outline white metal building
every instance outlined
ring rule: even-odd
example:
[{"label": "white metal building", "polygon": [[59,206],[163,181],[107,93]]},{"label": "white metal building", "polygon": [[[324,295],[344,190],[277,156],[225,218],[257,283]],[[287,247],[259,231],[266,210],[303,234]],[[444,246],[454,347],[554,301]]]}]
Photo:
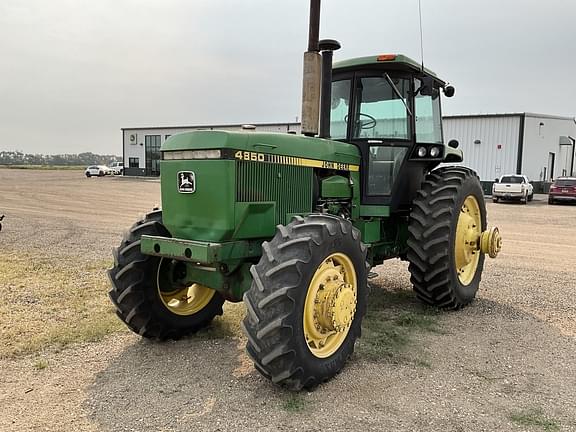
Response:
[{"label": "white metal building", "polygon": [[[494,179],[502,175],[515,173],[527,175],[530,180],[545,183],[558,176],[576,174],[575,160],[576,122],[575,118],[526,113],[511,113],[509,114],[488,114],[445,116],[443,120],[445,142],[454,139],[458,140],[464,153],[464,164],[476,170],[487,191]],[[243,130],[244,124],[224,125],[132,128],[122,128],[125,175],[159,175],[160,145],[173,134],[195,130]],[[254,124],[255,131],[300,133],[300,123],[272,123]]]},{"label": "white metal building", "polygon": [[198,130],[231,130],[239,131],[248,129],[263,132],[269,132],[300,133],[300,123],[263,123],[250,125],[240,124],[216,125],[188,126],[164,127],[122,128],[124,172],[125,175],[142,176],[155,176],[159,175],[160,148],[163,142],[172,135],[189,131]]},{"label": "white metal building", "polygon": [[464,153],[464,164],[476,170],[483,182],[490,182],[504,174],[524,174],[533,182],[548,182],[557,177],[575,174],[576,120],[572,118],[530,113],[513,113],[509,114],[491,114],[448,116],[443,118],[444,138],[446,142],[452,139],[458,140]]}]

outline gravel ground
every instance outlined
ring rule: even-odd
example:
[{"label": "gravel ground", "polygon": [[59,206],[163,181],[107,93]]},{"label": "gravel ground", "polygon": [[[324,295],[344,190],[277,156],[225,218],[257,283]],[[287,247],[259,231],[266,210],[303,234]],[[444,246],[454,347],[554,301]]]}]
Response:
[{"label": "gravel ground", "polygon": [[[490,224],[499,226],[504,235],[504,249],[498,259],[487,262],[477,301],[460,312],[442,314],[438,319],[439,332],[416,332],[407,352],[420,362],[403,361],[401,357],[372,360],[356,354],[339,376],[310,393],[290,394],[271,385],[253,370],[243,350],[244,341],[235,331],[223,336],[206,335],[163,344],[150,343],[126,332],[114,334],[97,343],[77,344],[61,351],[49,350],[42,353],[48,367],[38,368],[37,355],[0,359],[0,431],[231,431],[274,430],[515,431],[539,431],[576,430],[576,245],[576,205],[548,206],[544,196],[537,196],[534,202],[525,205],[487,203]],[[159,182],[140,179],[104,178],[84,179],[80,172],[54,172],[0,169],[0,214],[7,214],[0,237],[0,251],[19,252],[69,261],[71,266],[108,259],[123,230],[159,200]],[[395,260],[377,268],[379,277],[372,281],[373,290],[410,290],[406,264]],[[412,308],[414,303],[412,296],[402,296],[395,308]],[[228,307],[229,316],[241,318],[241,306]]]}]

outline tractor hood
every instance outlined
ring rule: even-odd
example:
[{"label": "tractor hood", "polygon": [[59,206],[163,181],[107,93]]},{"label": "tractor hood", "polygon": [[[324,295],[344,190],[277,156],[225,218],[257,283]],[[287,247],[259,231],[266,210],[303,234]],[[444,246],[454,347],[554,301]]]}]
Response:
[{"label": "tractor hood", "polygon": [[[257,154],[293,157],[301,160],[328,161],[338,163],[360,165],[360,155],[356,146],[336,141],[282,133],[238,132],[226,131],[192,131],[171,136],[162,146],[163,159],[197,159],[192,155],[186,158],[186,153],[179,153],[191,150],[222,150],[217,158],[210,154],[205,158],[214,159],[242,159],[243,155],[237,152],[248,152]],[[175,157],[166,154],[174,152]]]}]

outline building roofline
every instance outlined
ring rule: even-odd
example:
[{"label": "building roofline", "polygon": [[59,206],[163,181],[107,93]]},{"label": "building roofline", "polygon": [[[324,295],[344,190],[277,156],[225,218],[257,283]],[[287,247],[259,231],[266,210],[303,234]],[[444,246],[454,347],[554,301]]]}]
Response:
[{"label": "building roofline", "polygon": [[[523,112],[513,112],[509,113],[496,113],[444,115],[442,119],[476,118],[494,118],[517,117],[523,117],[542,118],[573,121],[576,122],[576,118],[572,117]],[[196,129],[201,128],[205,129],[218,128],[240,128],[248,123],[231,123],[232,124],[214,124],[174,126],[153,126],[133,127],[121,128],[122,131],[141,130],[181,129]],[[249,123],[257,127],[278,126],[300,126],[301,122],[269,122],[265,123]]]},{"label": "building roofline", "polygon": [[553,115],[543,114],[524,112],[517,112],[515,113],[497,113],[475,114],[468,114],[446,115],[442,117],[445,119],[472,118],[489,118],[512,117],[523,117],[521,116],[536,118],[542,118],[573,121],[576,121],[576,117],[572,117]]},{"label": "building roofline", "polygon": [[565,120],[576,121],[575,117],[562,116],[556,115],[549,115],[545,114],[533,113],[525,112],[526,117],[544,118],[561,120]]},{"label": "building roofline", "polygon": [[246,123],[224,124],[200,125],[174,126],[159,126],[139,127],[135,127],[121,128],[122,131],[133,130],[147,130],[170,129],[183,129],[204,128],[208,129],[211,128],[234,127],[240,128],[244,125],[248,124],[253,125],[257,127],[276,126],[299,126],[302,124],[299,122],[270,122],[268,123]]}]

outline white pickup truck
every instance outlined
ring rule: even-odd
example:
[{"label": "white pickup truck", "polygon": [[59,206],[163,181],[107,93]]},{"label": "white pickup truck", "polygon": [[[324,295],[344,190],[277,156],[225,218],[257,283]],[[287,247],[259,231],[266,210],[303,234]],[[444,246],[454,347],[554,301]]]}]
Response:
[{"label": "white pickup truck", "polygon": [[114,174],[117,175],[122,175],[124,170],[124,167],[123,162],[112,162],[111,166],[110,164],[109,166]]},{"label": "white pickup truck", "polygon": [[503,175],[493,184],[492,195],[493,202],[497,202],[500,200],[519,200],[525,204],[533,199],[533,187],[526,176],[522,175],[510,174],[512,175]]}]

